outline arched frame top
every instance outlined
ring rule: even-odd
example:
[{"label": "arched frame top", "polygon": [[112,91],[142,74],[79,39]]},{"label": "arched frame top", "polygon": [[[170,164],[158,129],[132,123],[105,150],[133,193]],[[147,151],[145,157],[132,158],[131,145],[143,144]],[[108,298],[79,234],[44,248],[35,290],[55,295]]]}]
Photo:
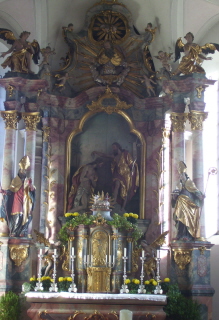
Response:
[{"label": "arched frame top", "polygon": [[[140,174],[140,186],[139,184],[140,190],[140,218],[143,219],[145,218],[145,210],[146,188],[146,142],[141,132],[136,129],[134,124],[132,120],[129,115],[125,112],[121,110],[117,110],[116,113],[120,115],[125,119],[129,126],[130,132],[136,136],[140,140],[141,144],[141,149]],[[67,196],[69,192],[70,178],[70,174],[71,152],[71,143],[73,138],[77,135],[83,132],[83,128],[86,122],[92,117],[99,113],[95,111],[88,111],[81,119],[77,127],[70,134],[67,140],[66,151],[66,160],[65,183],[65,190],[64,195],[65,213],[67,208]]]}]

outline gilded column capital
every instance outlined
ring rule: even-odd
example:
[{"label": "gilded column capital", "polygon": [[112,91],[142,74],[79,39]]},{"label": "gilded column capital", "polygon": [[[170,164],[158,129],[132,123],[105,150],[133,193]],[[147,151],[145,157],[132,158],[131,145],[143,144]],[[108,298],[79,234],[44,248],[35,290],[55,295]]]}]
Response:
[{"label": "gilded column capital", "polygon": [[170,116],[172,127],[173,132],[184,132],[185,130],[185,125],[186,121],[188,118],[188,114],[186,113],[178,113],[172,112]]},{"label": "gilded column capital", "polygon": [[50,127],[49,126],[45,126],[42,128],[43,132],[43,142],[49,142],[50,131]]},{"label": "gilded column capital", "polygon": [[15,110],[11,110],[13,111],[1,111],[1,116],[5,122],[5,129],[17,129],[17,124],[21,118],[21,116],[19,112]]},{"label": "gilded column capital", "polygon": [[189,122],[191,123],[191,130],[198,130],[202,131],[203,129],[203,123],[206,118],[207,120],[208,114],[209,113],[200,111],[196,111],[192,110],[188,115]]},{"label": "gilded column capital", "polygon": [[38,130],[36,128],[38,122],[40,121],[41,117],[39,112],[23,112],[22,115],[22,119],[24,120],[25,124],[25,129],[28,131],[34,131]]}]

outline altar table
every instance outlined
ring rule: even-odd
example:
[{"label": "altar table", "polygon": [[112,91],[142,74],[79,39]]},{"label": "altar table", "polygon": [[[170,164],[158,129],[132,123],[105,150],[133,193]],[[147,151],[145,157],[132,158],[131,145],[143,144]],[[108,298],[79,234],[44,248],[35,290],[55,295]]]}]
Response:
[{"label": "altar table", "polygon": [[137,294],[110,294],[77,293],[60,292],[56,293],[36,292],[30,292],[26,294],[26,300],[32,304],[31,305],[27,312],[29,317],[33,320],[45,319],[56,320],[84,320],[85,318],[89,320],[114,320],[119,319],[119,312],[123,309],[127,309],[133,312],[133,320],[141,320],[145,319],[164,320],[166,316],[162,308],[166,305],[167,295]]}]

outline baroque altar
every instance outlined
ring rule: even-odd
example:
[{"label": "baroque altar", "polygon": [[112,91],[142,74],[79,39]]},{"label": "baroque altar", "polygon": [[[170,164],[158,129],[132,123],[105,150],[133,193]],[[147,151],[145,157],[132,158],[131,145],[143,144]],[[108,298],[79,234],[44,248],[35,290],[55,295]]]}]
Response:
[{"label": "baroque altar", "polygon": [[[32,304],[28,312],[32,319],[37,319],[39,309],[43,320],[45,310],[56,316],[63,307],[64,318],[75,319],[77,310],[85,308],[87,313],[93,314],[96,309],[106,315],[113,309],[112,320],[123,307],[133,310],[135,319],[148,314],[148,318],[164,319],[163,307],[166,302],[166,295],[119,294],[124,278],[124,249],[127,250],[127,276],[140,278],[141,270],[140,254],[143,250],[148,259],[142,263],[145,280],[153,277],[157,267],[155,262],[156,240],[165,233],[167,242],[158,243],[161,255],[160,278],[170,276],[188,296],[192,296],[208,309],[208,315],[206,319],[210,319],[213,290],[209,276],[211,244],[204,239],[204,212],[198,211],[203,202],[202,129],[207,116],[205,111],[204,92],[207,86],[214,84],[215,80],[207,79],[203,69],[193,67],[189,73],[184,59],[175,73],[171,72],[171,53],[160,51],[156,57],[162,64],[162,68],[155,70],[150,48],[151,43],[156,40],[156,28],[149,22],[144,33],[140,34],[134,25],[130,11],[124,4],[117,1],[101,0],[87,11],[84,28],[79,33],[74,32],[74,25],[70,23],[62,28],[63,41],[68,47],[68,52],[61,60],[61,67],[56,71],[50,64],[50,57],[56,52],[48,46],[40,50],[38,42],[26,43],[29,32],[22,33],[20,40],[25,47],[25,52],[33,51],[37,58],[40,51],[42,56],[38,74],[33,74],[27,61],[27,69],[19,69],[19,64],[13,65],[19,51],[20,42],[15,38],[15,51],[2,65],[9,64],[11,68],[0,81],[6,92],[5,110],[0,113],[5,123],[5,142],[1,199],[0,289],[4,292],[12,289],[20,293],[23,282],[39,272],[37,268],[38,255],[42,256],[45,275],[51,275],[54,270],[54,250],[57,250],[57,276],[71,276],[72,256],[78,293],[27,293],[28,300]],[[192,179],[185,175],[186,165],[181,172],[178,165],[185,160],[185,139],[184,135],[186,122],[190,123],[192,138],[191,161],[198,160],[192,170]],[[129,212],[139,216],[134,227],[127,228],[129,220],[123,220],[126,227],[110,223],[115,216],[122,217]],[[195,235],[191,231],[191,226],[178,216],[188,214],[192,209],[196,210]],[[91,198],[99,193],[107,194],[111,201],[100,208],[95,207],[95,200]],[[76,225],[67,225],[67,220],[75,214],[85,219]],[[22,149],[29,160],[28,165],[24,168],[18,158]],[[178,210],[180,198],[186,201],[187,212]],[[135,242],[133,234],[136,230],[143,233]],[[192,36],[188,33],[186,37],[188,45],[192,46]],[[211,51],[218,50],[217,44],[209,44]],[[16,178],[13,169],[18,162],[19,166]],[[171,209],[171,196],[176,203],[175,209]],[[177,188],[171,193],[181,179],[181,188]],[[69,305],[74,308],[74,312],[67,310]],[[25,205],[27,199],[31,200],[29,206]],[[84,319],[88,314],[76,316]],[[179,49],[184,46],[178,41]],[[18,140],[20,148],[15,147]],[[18,182],[14,188],[13,180]],[[21,57],[27,59],[28,54]]]}]

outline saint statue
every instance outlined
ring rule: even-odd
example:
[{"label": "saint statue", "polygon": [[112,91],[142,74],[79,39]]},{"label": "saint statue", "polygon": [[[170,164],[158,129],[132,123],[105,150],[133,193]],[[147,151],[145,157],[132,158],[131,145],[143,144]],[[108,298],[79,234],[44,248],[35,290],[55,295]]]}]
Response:
[{"label": "saint statue", "polygon": [[19,237],[26,237],[28,234],[28,227],[32,219],[32,212],[34,207],[35,199],[35,187],[33,186],[31,178],[26,178],[26,171],[30,165],[30,161],[28,156],[24,156],[19,163],[20,168],[16,177],[12,180],[8,190],[4,190],[4,195],[3,199],[0,213],[1,215],[1,219],[5,219],[7,221],[10,232],[10,236]]},{"label": "saint statue", "polygon": [[189,178],[186,172],[186,166],[184,162],[180,160],[178,169],[180,176],[180,183],[178,187],[173,191],[172,196],[172,207],[175,207],[174,214],[174,220],[176,221],[177,235],[177,240],[194,240],[200,237],[200,230],[199,226],[200,218],[200,210],[203,204],[204,196],[197,188],[193,181]]},{"label": "saint statue", "polygon": [[121,211],[124,210],[127,203],[133,197],[136,192],[139,185],[139,174],[138,167],[135,160],[133,160],[132,156],[127,150],[123,149],[119,143],[115,142],[112,145],[113,155],[108,155],[100,152],[94,151],[93,154],[102,157],[111,158],[111,167],[113,183],[112,189],[113,193],[114,204],[118,203],[121,207]]}]

